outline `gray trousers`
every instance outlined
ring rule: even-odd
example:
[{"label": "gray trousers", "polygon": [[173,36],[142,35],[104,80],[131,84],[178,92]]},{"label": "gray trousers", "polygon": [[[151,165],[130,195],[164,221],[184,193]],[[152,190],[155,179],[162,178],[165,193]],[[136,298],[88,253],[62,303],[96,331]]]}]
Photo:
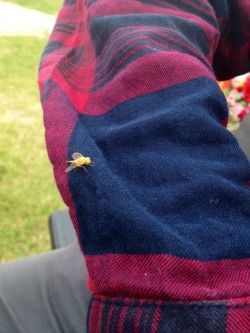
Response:
[{"label": "gray trousers", "polygon": [[87,312],[91,294],[87,287],[87,272],[83,256],[80,251],[78,244],[75,243],[67,247],[39,255],[6,263],[0,264],[0,333],[83,333],[87,331]]}]

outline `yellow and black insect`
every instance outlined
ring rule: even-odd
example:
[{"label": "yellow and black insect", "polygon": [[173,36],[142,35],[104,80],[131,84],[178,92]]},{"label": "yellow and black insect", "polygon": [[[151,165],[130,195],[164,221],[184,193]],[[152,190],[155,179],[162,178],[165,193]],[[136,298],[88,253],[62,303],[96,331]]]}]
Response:
[{"label": "yellow and black insect", "polygon": [[68,172],[78,167],[84,168],[87,173],[87,168],[86,170],[85,165],[87,165],[94,166],[95,164],[96,163],[92,162],[90,158],[83,155],[77,152],[76,152],[72,154],[72,156],[73,160],[70,160],[66,162],[71,163],[70,166],[64,171]]}]

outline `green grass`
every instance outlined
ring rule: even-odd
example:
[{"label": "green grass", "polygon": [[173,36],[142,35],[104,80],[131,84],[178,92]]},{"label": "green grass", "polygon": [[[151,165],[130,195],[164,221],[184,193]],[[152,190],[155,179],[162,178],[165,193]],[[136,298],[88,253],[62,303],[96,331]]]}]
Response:
[{"label": "green grass", "polygon": [[1,134],[0,157],[0,261],[6,261],[12,259],[42,252],[50,248],[48,225],[48,217],[51,212],[64,207],[55,185],[51,166],[48,159],[44,141],[44,132],[42,118],[42,112],[40,104],[37,83],[37,70],[41,54],[46,43],[46,39],[39,39],[35,37],[16,37],[1,37],[0,70],[0,122]]},{"label": "green grass", "polygon": [[15,4],[20,5],[27,8],[35,9],[41,11],[45,13],[52,14],[56,14],[62,5],[63,4],[63,0],[39,0],[41,1],[35,0],[3,0],[1,1],[8,2]]}]

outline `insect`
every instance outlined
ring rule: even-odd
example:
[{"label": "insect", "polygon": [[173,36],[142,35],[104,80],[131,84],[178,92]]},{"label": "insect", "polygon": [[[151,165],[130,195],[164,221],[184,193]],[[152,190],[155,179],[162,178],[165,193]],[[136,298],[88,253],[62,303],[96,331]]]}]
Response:
[{"label": "insect", "polygon": [[92,159],[88,158],[90,157],[85,157],[85,156],[77,152],[76,152],[72,154],[72,156],[73,160],[70,160],[66,162],[71,163],[67,169],[64,171],[68,172],[78,167],[80,167],[84,169],[87,173],[87,170],[84,165],[88,165],[93,166],[96,164],[90,160]]}]

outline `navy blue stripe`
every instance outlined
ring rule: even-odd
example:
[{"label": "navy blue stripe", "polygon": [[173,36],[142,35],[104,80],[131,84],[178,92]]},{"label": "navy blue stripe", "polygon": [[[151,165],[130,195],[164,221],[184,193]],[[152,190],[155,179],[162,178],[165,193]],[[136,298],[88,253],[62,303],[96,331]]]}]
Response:
[{"label": "navy blue stripe", "polygon": [[85,48],[84,46],[77,48],[77,52],[76,49],[73,49],[68,56],[71,60],[71,63],[77,66],[81,66],[81,65],[83,62],[85,54]]},{"label": "navy blue stripe", "polygon": [[59,33],[57,32],[62,32],[60,33],[71,35],[77,30],[77,33],[84,33],[85,27],[83,22],[77,24],[74,22],[70,22],[66,20],[64,23],[56,23],[56,24],[53,31]]},{"label": "navy blue stripe", "polygon": [[[104,115],[97,117],[81,115],[69,142],[69,156],[77,151],[91,157],[95,163],[95,167],[89,167],[88,174],[83,170],[74,170],[69,173],[69,183],[76,210],[81,232],[80,237],[85,249],[85,254],[123,253],[136,254],[151,254],[164,253],[186,258],[203,260],[234,259],[246,258],[250,256],[249,240],[250,236],[249,218],[250,214],[250,193],[247,184],[250,174],[249,162],[239,147],[233,135],[219,124],[227,115],[226,101],[216,82],[207,78],[200,78],[149,94],[128,100],[120,104]],[[219,240],[217,235],[223,235]]]},{"label": "navy blue stripe", "polygon": [[[125,27],[129,29],[131,25],[135,31],[137,26],[139,28],[155,26],[160,28],[163,27],[171,29],[178,34],[178,38],[182,38],[181,35],[191,45],[193,45],[193,48],[199,50],[202,54],[207,55],[210,50],[210,46],[206,36],[202,28],[194,22],[177,16],[154,14],[147,14],[143,15],[129,15],[98,17],[93,19],[90,24],[90,31],[94,44],[97,57],[99,56],[103,49],[108,47],[108,40],[112,34],[120,28]],[[185,35],[184,37],[183,31],[185,31]],[[123,36],[124,32],[120,35]]]},{"label": "navy blue stripe", "polygon": [[[217,26],[217,22],[213,16],[212,15],[212,11],[211,11],[211,15],[205,13],[193,6],[187,3],[182,0],[170,0],[166,1],[166,6],[163,1],[160,3],[156,1],[152,0],[139,0],[140,2],[164,8],[168,8],[169,4],[175,5],[179,10],[181,7],[181,10],[198,16],[214,26]],[[192,0],[193,3],[207,10],[211,10],[208,6],[205,5],[204,1],[202,2],[199,0]]]},{"label": "navy blue stripe", "polygon": [[55,89],[56,85],[51,79],[49,79],[45,81],[43,91],[46,93],[44,94],[46,95],[42,96],[43,100],[43,103],[45,103],[54,89]]},{"label": "navy blue stripe", "polygon": [[149,307],[149,312],[147,318],[147,320],[145,322],[145,333],[146,333],[150,332],[152,328],[153,320],[157,306],[152,304]]},{"label": "navy blue stripe", "polygon": [[172,305],[168,304],[162,305],[162,308],[160,320],[157,331],[157,333],[174,333],[178,332],[193,333],[226,333],[227,310],[225,305],[213,303],[213,304],[205,303],[202,305],[186,305],[178,304],[174,305],[172,302]]},{"label": "navy blue stripe", "polygon": [[[117,36],[113,35],[113,43],[111,47],[107,47],[98,59],[96,72],[95,83],[92,91],[94,91],[105,85],[117,75],[120,71],[128,66],[132,62],[147,54],[150,54],[162,51],[166,52],[172,52],[174,50],[183,54],[188,54],[197,58],[205,65],[208,66],[204,59],[207,54],[202,54],[201,50],[197,47],[197,50],[191,49],[193,47],[184,36],[179,34],[178,31],[167,31],[162,28],[153,31],[147,28],[143,31],[132,28],[133,33],[129,33],[131,29],[127,28],[128,34],[124,36],[124,32],[120,32]],[[208,44],[204,47],[205,53],[209,52]],[[122,64],[114,70],[111,70],[116,66],[117,62]],[[104,80],[103,78],[111,71],[111,73]],[[127,42],[135,37],[136,37],[135,41]],[[121,49],[118,53],[114,51],[119,48]],[[137,51],[132,51],[139,47],[141,48]],[[121,60],[126,56],[126,62]],[[119,39],[118,39],[119,35],[123,36]],[[127,58],[127,54],[132,54]],[[181,41],[184,45],[180,45]],[[120,46],[124,45],[124,47]]]},{"label": "navy blue stripe", "polygon": [[77,2],[77,0],[64,0],[63,6],[71,6],[76,4]]},{"label": "navy blue stripe", "polygon": [[57,23],[55,27],[55,31],[60,31],[70,34],[77,28],[77,25],[75,23],[71,23],[67,22],[69,23]]},{"label": "navy blue stripe", "polygon": [[142,312],[139,324],[139,332],[142,333],[147,333],[149,332],[145,332],[145,324],[150,308],[145,306],[143,308],[143,312]]},{"label": "navy blue stripe", "polygon": [[131,301],[133,302],[128,302],[127,306],[129,307],[126,313],[125,319],[124,320],[122,333],[132,332],[134,331],[136,316],[139,308],[136,304],[135,301]]},{"label": "navy blue stripe", "polygon": [[110,310],[111,304],[110,302],[106,302],[105,301],[104,306],[102,310],[101,321],[100,323],[101,327],[101,332],[107,333],[106,332],[108,331],[106,330],[107,320],[108,314]]},{"label": "navy blue stripe", "polygon": [[93,304],[95,302],[94,297],[93,295],[90,300],[88,309],[87,314],[87,332],[89,332],[90,321],[90,317]]},{"label": "navy blue stripe", "polygon": [[[92,91],[93,92],[99,89],[105,85],[113,79],[118,73],[124,69],[132,62],[140,58],[145,55],[154,53],[157,52],[151,49],[144,48],[140,50],[133,53],[129,58],[113,71],[112,72],[109,76],[100,82],[99,82],[105,75],[113,66],[114,61],[115,60],[111,59],[113,63],[107,64],[107,70],[101,75],[96,75],[96,78]],[[125,53],[127,47],[124,48],[124,49]],[[131,45],[129,46],[132,46],[132,42]]]},{"label": "navy blue stripe", "polygon": [[43,61],[45,57],[54,52],[58,49],[62,47],[62,43],[57,41],[52,41],[48,43],[42,55],[42,60],[40,61]]},{"label": "navy blue stripe", "polygon": [[[118,327],[120,320],[120,316],[122,309],[123,311],[124,305],[122,299],[121,302],[116,304],[115,303],[111,303],[113,307],[113,311],[111,317],[110,325],[109,329],[109,333],[117,333],[118,331]],[[104,331],[100,333],[106,333],[106,331]]]},{"label": "navy blue stripe", "polygon": [[[181,303],[165,302],[160,305],[160,317],[157,326],[156,333],[174,333],[178,332],[193,333],[226,333],[228,310],[224,302],[203,302]],[[122,330],[122,332],[125,333],[134,331],[135,315],[135,311],[141,310],[141,317],[139,323],[139,333],[151,333],[154,314],[157,309],[157,304],[151,301],[145,302],[140,306],[138,301],[132,300],[125,305],[129,305]],[[109,328],[109,333],[117,333],[120,321],[120,315],[125,306],[123,299],[118,299],[114,302],[108,300],[105,302],[104,309],[113,308],[113,312],[111,318],[111,325]],[[107,315],[108,312],[104,310],[102,315],[101,326],[101,333],[106,333],[104,311]],[[93,305],[96,300],[93,297],[90,304],[90,310]],[[89,326],[90,315],[90,311],[88,311],[88,324]],[[131,318],[131,322],[129,326],[129,318]]]},{"label": "navy blue stripe", "polygon": [[97,2],[97,0],[87,0],[86,2],[87,4],[88,9],[93,3]]}]

